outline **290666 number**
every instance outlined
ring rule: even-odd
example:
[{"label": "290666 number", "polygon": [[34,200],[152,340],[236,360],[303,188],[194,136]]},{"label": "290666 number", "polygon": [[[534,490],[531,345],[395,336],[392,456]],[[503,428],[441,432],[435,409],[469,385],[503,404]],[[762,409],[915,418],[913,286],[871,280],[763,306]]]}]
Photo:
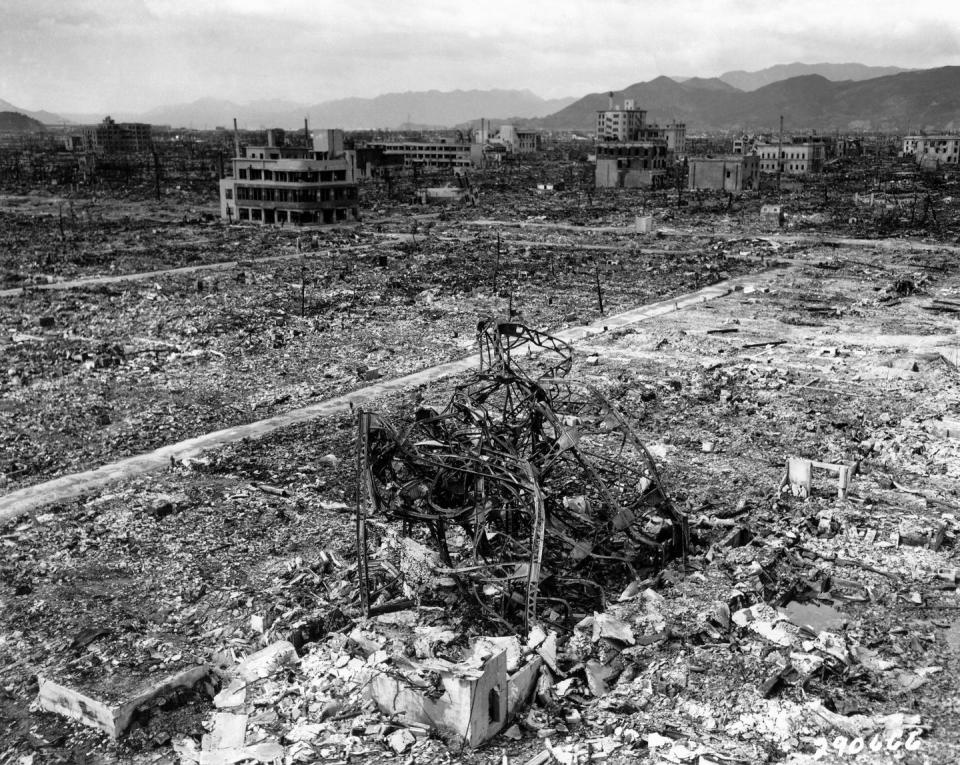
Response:
[{"label": "290666 number", "polygon": [[814,757],[820,759],[827,756],[855,757],[864,753],[893,753],[901,750],[910,751],[917,751],[921,745],[920,736],[922,731],[914,729],[907,732],[890,735],[878,733],[868,738],[839,736],[830,741],[823,737],[817,740],[818,749]]}]

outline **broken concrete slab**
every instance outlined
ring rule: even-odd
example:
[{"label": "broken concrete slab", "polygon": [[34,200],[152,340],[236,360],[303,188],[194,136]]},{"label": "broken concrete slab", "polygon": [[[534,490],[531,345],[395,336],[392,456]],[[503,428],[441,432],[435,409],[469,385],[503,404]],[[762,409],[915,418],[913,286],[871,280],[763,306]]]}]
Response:
[{"label": "broken concrete slab", "polygon": [[278,641],[247,657],[230,670],[232,674],[248,682],[267,677],[282,666],[298,663],[299,659],[295,648],[289,641]]},{"label": "broken concrete slab", "polygon": [[174,674],[130,687],[118,678],[104,681],[82,691],[46,677],[39,677],[38,703],[41,709],[72,718],[87,726],[102,730],[115,739],[121,736],[129,726],[136,711],[146,706],[156,698],[176,690],[192,688],[207,679],[210,673],[210,667],[203,665],[189,668]]},{"label": "broken concrete slab", "polygon": [[836,632],[842,629],[848,623],[848,618],[830,606],[816,603],[801,603],[792,601],[780,610],[792,624],[807,629],[814,634],[818,634],[823,631]]},{"label": "broken concrete slab", "polygon": [[512,719],[524,708],[528,705],[535,690],[543,663],[543,659],[539,655],[508,678],[507,720]]},{"label": "broken concrete slab", "polygon": [[[407,672],[407,681],[402,681],[393,676],[379,674],[374,677],[369,687],[370,697],[383,712],[400,715],[401,720],[428,725],[432,728],[445,731],[461,739],[470,747],[478,746],[499,732],[506,724],[508,693],[505,650],[490,658],[480,669],[468,668],[440,660],[411,664]],[[439,688],[418,678],[421,672],[439,678]]]},{"label": "broken concrete slab", "polygon": [[225,712],[219,712],[214,717],[214,727],[210,734],[204,736],[203,749],[208,751],[244,747],[248,716],[244,714],[236,714]]}]

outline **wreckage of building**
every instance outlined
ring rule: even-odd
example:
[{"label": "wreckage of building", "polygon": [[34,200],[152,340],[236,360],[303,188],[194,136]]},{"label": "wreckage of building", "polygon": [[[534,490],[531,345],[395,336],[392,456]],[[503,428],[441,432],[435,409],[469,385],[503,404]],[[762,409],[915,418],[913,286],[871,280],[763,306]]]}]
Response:
[{"label": "wreckage of building", "polygon": [[[605,588],[659,570],[669,559],[685,554],[687,538],[685,519],[670,503],[650,454],[626,418],[600,390],[568,376],[573,366],[572,348],[558,339],[517,323],[483,321],[478,329],[482,363],[477,373],[455,389],[445,409],[421,408],[404,422],[393,422],[378,414],[362,411],[359,417],[357,538],[361,600],[367,615],[452,596],[495,629],[524,633],[537,623],[563,630],[602,605]],[[536,353],[537,364],[520,364],[523,356]]]},{"label": "wreckage of building", "polygon": [[363,161],[381,165],[408,168],[414,167],[426,169],[451,169],[461,171],[481,166],[483,162],[483,147],[479,144],[467,141],[389,141],[385,142],[369,142],[362,147],[366,153]]},{"label": "wreckage of building", "polygon": [[[150,124],[144,123],[117,123],[108,115],[100,124],[84,128],[82,132],[80,142],[85,152],[96,154],[137,154],[151,151],[152,145],[152,129]],[[71,141],[71,147],[76,145]]]},{"label": "wreckage of building", "polygon": [[905,136],[902,140],[902,156],[912,156],[918,164],[933,165],[955,165],[960,163],[960,134],[943,133],[926,135],[922,134]]},{"label": "wreckage of building", "polygon": [[311,148],[285,145],[283,131],[272,130],[267,133],[267,146],[236,146],[236,155],[232,161],[232,175],[220,180],[220,207],[222,219],[272,224],[329,224],[359,219],[358,191],[353,164],[344,152],[342,130],[314,131]]}]

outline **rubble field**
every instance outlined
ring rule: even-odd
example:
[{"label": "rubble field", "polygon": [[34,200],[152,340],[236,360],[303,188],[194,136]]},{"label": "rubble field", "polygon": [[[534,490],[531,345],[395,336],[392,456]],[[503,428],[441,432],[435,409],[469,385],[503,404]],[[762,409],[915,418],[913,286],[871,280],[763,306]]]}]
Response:
[{"label": "rubble field", "polygon": [[362,231],[297,239],[288,234],[217,229],[226,240],[215,259],[236,258],[239,249],[248,257],[227,269],[161,275],[130,281],[99,283],[95,279],[69,290],[31,289],[0,299],[0,344],[4,360],[0,384],[0,485],[10,489],[96,466],[200,434],[250,422],[470,354],[478,317],[511,313],[517,319],[549,330],[588,322],[607,315],[764,267],[763,257],[792,249],[764,242],[747,245],[745,250],[698,249],[682,236],[647,248],[636,237],[515,232],[490,231],[460,232],[437,225],[429,234],[402,238]]},{"label": "rubble field", "polygon": [[[475,350],[477,317],[489,313],[547,331],[599,317],[593,274],[604,268],[603,303],[608,314],[740,273],[739,285],[724,297],[576,342],[568,377],[591,386],[621,411],[656,466],[664,494],[685,520],[685,548],[649,571],[616,567],[601,594],[569,593],[570,610],[521,629],[478,611],[462,593],[471,572],[445,565],[423,530],[380,515],[368,519],[382,546],[358,557],[355,516],[366,495],[359,477],[356,415],[336,415],[223,447],[0,526],[0,721],[3,762],[461,762],[560,763],[953,762],[960,757],[958,670],[960,653],[957,547],[960,467],[956,252],[862,247],[658,240],[684,255],[607,254],[598,266],[558,233],[552,248],[509,243],[531,231],[502,232],[502,284],[492,285],[496,232],[434,230],[384,249],[307,254],[309,310],[300,315],[301,262],[253,263],[203,279],[173,277],[3,301],[5,356],[18,371],[4,382],[3,433],[21,427],[4,445],[8,486],[17,486],[224,425],[249,420]],[[483,683],[495,660],[503,662],[518,698],[493,694],[466,705],[468,738],[488,729],[498,732],[467,749],[454,729],[453,683]],[[378,613],[379,593],[364,607],[357,571],[398,546],[402,607]],[[399,424],[445,406],[464,377],[378,400],[377,415]],[[49,435],[102,406],[101,425],[80,427],[62,448]],[[420,710],[441,706],[451,727],[424,724],[399,698]],[[546,495],[545,508],[560,502],[571,512],[588,512],[590,497]],[[121,704],[148,686],[155,690],[132,711]],[[440,447],[422,440],[421,457]],[[503,583],[482,584],[494,598]],[[116,741],[101,731],[124,726]],[[596,566],[588,551],[577,566]]]}]

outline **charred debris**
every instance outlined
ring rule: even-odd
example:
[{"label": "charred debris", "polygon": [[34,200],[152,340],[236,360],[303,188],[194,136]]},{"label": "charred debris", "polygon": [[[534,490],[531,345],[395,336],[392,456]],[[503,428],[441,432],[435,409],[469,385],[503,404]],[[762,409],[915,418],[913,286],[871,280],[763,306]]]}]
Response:
[{"label": "charred debris", "polygon": [[368,616],[431,602],[460,603],[497,633],[525,633],[538,623],[560,631],[596,610],[602,610],[606,589],[658,571],[671,559],[686,555],[688,531],[685,517],[671,504],[652,458],[626,416],[594,386],[570,376],[574,350],[562,340],[518,323],[487,320],[479,322],[480,369],[456,388],[443,410],[422,406],[408,419],[396,422],[374,412],[358,412],[357,459],[357,537],[359,588],[363,612]]}]

